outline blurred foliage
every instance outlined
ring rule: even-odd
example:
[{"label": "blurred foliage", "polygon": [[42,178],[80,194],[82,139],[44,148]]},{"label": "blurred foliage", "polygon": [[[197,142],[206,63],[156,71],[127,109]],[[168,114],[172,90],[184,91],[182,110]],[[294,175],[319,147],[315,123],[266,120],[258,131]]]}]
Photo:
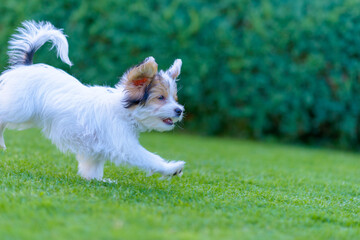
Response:
[{"label": "blurred foliage", "polygon": [[149,56],[154,56],[161,68],[168,68],[177,57],[183,60],[181,79],[180,101],[185,104],[187,111],[186,128],[209,134],[224,134],[257,138],[276,137],[286,140],[317,143],[330,142],[346,147],[359,148],[360,104],[360,2],[356,0],[263,0],[233,0],[211,1],[192,0],[142,1],[109,0],[105,1],[81,1],[75,0],[43,1],[39,0],[25,1],[7,0],[0,5],[0,64],[5,67],[7,42],[14,30],[22,21],[30,19],[51,21],[55,26],[65,29],[65,33],[69,35],[70,57],[75,66],[70,69],[65,66],[43,47],[36,56],[35,61],[45,62],[63,68],[85,83],[113,85],[125,70]]}]

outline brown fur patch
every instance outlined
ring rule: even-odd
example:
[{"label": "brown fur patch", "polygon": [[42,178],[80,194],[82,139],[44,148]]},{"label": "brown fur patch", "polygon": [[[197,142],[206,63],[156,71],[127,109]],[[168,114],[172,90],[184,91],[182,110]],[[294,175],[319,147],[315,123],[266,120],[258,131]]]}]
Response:
[{"label": "brown fur patch", "polygon": [[144,78],[150,78],[154,77],[157,72],[158,68],[158,66],[156,62],[151,60],[148,60],[130,69],[126,75],[129,83],[130,80],[130,82],[138,80]]},{"label": "brown fur patch", "polygon": [[[165,104],[165,101],[163,100],[158,99],[158,97],[163,96],[165,97],[165,100],[169,98],[170,90],[170,86],[168,82],[161,77],[161,75],[157,74],[152,81],[151,94],[149,97],[148,101],[149,103],[162,104],[160,105]],[[177,101],[178,99],[176,92],[176,88],[172,97]]]},{"label": "brown fur patch", "polygon": [[[158,74],[154,77],[153,82],[153,86],[151,90],[151,99],[149,100],[158,100],[157,98],[160,96],[164,96],[166,100],[169,96],[169,84],[165,81],[163,80],[159,74]],[[159,101],[161,101],[160,99]]]},{"label": "brown fur patch", "polygon": [[174,96],[173,96],[175,101],[178,102],[177,89],[174,94]]}]

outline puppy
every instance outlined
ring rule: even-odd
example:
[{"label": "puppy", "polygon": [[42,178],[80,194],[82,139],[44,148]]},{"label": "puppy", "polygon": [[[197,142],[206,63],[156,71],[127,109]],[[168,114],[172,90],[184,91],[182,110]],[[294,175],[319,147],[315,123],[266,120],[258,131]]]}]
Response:
[{"label": "puppy", "polygon": [[68,44],[64,33],[47,22],[26,21],[9,42],[9,59],[10,67],[0,75],[0,147],[6,149],[3,134],[5,128],[21,130],[35,127],[41,129],[44,135],[52,141],[61,151],[74,153],[78,161],[78,174],[86,179],[102,180],[104,163],[108,160],[117,164],[127,164],[141,168],[150,173],[159,173],[165,176],[181,176],[185,162],[181,161],[166,161],[159,156],[148,151],[140,145],[138,138],[140,132],[155,130],[160,131],[168,131],[173,129],[176,123],[183,119],[184,107],[177,102],[177,91],[176,80],[180,73],[182,62],[179,58],[174,63],[167,71],[158,71],[158,66],[153,57],[146,58],[143,62],[128,70],[121,78],[115,88],[96,86],[86,86],[82,84],[75,78],[63,71],[45,64],[32,64],[33,54],[46,42],[50,40],[57,49],[57,53],[61,60],[71,66],[68,54]]}]

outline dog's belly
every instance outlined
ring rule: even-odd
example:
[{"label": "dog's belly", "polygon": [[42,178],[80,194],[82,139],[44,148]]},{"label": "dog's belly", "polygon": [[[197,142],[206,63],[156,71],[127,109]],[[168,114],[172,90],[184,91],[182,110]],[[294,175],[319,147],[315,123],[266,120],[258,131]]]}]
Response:
[{"label": "dog's belly", "polygon": [[33,128],[37,127],[36,125],[30,122],[25,122],[23,123],[8,123],[6,126],[6,128],[16,130],[23,130],[31,128]]}]

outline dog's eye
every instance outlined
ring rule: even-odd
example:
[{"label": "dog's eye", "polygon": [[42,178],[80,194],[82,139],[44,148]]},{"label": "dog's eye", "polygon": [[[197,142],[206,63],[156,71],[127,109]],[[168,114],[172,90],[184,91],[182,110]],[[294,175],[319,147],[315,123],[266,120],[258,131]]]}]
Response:
[{"label": "dog's eye", "polygon": [[165,100],[165,97],[162,95],[161,95],[157,98],[160,100]]}]

